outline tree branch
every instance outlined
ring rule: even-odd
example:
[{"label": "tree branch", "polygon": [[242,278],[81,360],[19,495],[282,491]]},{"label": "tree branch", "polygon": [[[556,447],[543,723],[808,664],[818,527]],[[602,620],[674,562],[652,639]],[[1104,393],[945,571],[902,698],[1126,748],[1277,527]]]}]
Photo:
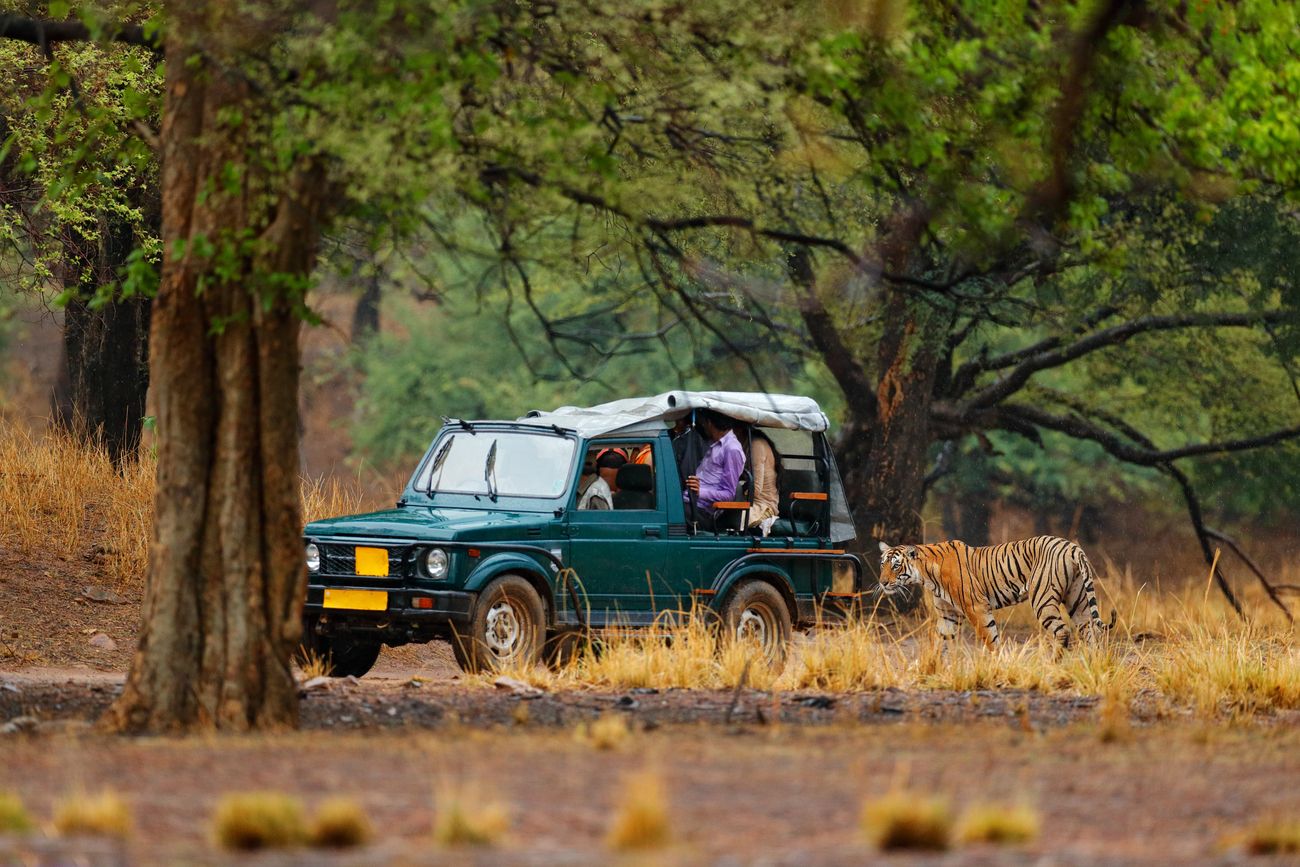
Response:
[{"label": "tree branch", "polygon": [[79,20],[58,21],[30,18],[17,15],[0,15],[0,37],[29,43],[44,48],[53,43],[68,42],[108,41],[148,48],[156,53],[162,54],[163,40],[160,30],[148,34],[141,25],[119,24],[105,27],[101,35],[93,34],[88,26]]},{"label": "tree branch", "polygon": [[[1036,372],[1061,365],[1103,348],[1119,345],[1140,334],[1188,328],[1219,327],[1253,327],[1263,323],[1284,321],[1293,316],[1289,311],[1274,310],[1248,313],[1207,312],[1144,316],[1095,332],[1067,346],[1052,345],[1052,339],[1041,342],[1042,350],[1026,356],[1005,376],[974,394],[967,404],[972,408],[992,407],[1022,388]],[[1003,358],[1025,353],[1031,347]]]}]

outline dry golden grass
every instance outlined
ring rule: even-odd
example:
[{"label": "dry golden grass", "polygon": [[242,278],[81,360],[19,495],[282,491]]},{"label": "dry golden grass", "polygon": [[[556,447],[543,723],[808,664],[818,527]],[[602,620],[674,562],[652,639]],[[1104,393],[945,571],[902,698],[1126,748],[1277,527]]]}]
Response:
[{"label": "dry golden grass", "polygon": [[92,796],[79,791],[66,797],[55,804],[53,823],[55,830],[62,836],[91,836],[123,838],[131,833],[133,822],[130,808],[122,798],[113,791],[106,789]]},{"label": "dry golden grass", "polygon": [[504,804],[484,792],[477,786],[466,784],[445,784],[440,786],[435,796],[434,840],[443,846],[454,847],[462,846],[489,847],[499,844],[509,828],[509,813]]},{"label": "dry golden grass", "polygon": [[0,547],[23,553],[79,552],[97,542],[101,546],[106,576],[119,587],[142,581],[151,531],[154,464],[148,457],[126,463],[116,472],[105,450],[85,447],[66,434],[53,432],[37,439],[11,424],[0,422],[0,531]]},{"label": "dry golden grass", "polygon": [[1027,805],[985,804],[976,804],[967,809],[958,823],[956,837],[960,842],[967,843],[1016,844],[1028,842],[1037,838],[1041,827],[1041,821],[1037,811]]},{"label": "dry golden grass", "polygon": [[243,851],[291,847],[300,845],[307,841],[308,835],[302,804],[298,798],[280,792],[260,791],[225,795],[218,804],[214,814],[212,829],[214,841],[224,849]]},{"label": "dry golden grass", "polygon": [[0,834],[23,833],[33,830],[34,825],[21,799],[17,794],[10,792],[0,792]]},{"label": "dry golden grass", "polygon": [[1300,820],[1292,819],[1283,819],[1274,817],[1260,822],[1245,834],[1245,848],[1249,853],[1259,855],[1290,854],[1300,853]]},{"label": "dry golden grass", "polygon": [[298,666],[304,679],[308,680],[318,677],[328,676],[332,670],[332,666],[328,660],[313,650],[300,648],[296,654],[294,660]]},{"label": "dry golden grass", "polygon": [[630,775],[624,780],[620,802],[613,817],[607,837],[607,843],[613,849],[621,851],[644,851],[663,847],[672,842],[668,798],[662,776],[656,771],[648,769]]},{"label": "dry golden grass", "polygon": [[942,798],[900,789],[864,803],[861,814],[861,827],[870,843],[881,850],[915,850],[942,851],[949,848],[952,835],[952,821],[947,802]]},{"label": "dry golden grass", "polygon": [[312,846],[340,849],[364,845],[373,838],[373,827],[363,808],[354,800],[347,798],[333,798],[322,803],[316,812],[307,837]]},{"label": "dry golden grass", "polygon": [[[120,589],[142,584],[152,530],[156,462],[147,450],[115,471],[105,449],[86,446],[64,432],[53,430],[38,437],[0,418],[0,547],[19,553],[43,554],[81,552],[98,545],[105,582]],[[374,504],[363,494],[360,480],[304,479],[302,483],[304,520],[363,511]]]},{"label": "dry golden grass", "polygon": [[578,738],[588,743],[598,750],[613,750],[623,747],[631,737],[631,729],[624,715],[613,713],[606,713],[589,724],[585,723],[580,724],[575,732]]}]

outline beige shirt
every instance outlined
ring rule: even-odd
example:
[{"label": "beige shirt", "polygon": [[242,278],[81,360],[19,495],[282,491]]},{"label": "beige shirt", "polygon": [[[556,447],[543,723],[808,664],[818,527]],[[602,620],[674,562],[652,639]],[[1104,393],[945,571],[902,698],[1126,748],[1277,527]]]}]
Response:
[{"label": "beige shirt", "polygon": [[753,505],[749,512],[749,525],[756,525],[769,518],[776,518],[778,514],[778,499],[776,461],[772,448],[766,439],[759,436],[753,436],[751,444],[751,468],[753,484]]}]

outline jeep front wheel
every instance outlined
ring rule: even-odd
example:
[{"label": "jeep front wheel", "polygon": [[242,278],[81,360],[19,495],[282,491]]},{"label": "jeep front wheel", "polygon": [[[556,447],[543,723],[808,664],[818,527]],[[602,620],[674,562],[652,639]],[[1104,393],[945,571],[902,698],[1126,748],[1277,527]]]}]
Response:
[{"label": "jeep front wheel", "polygon": [[503,575],[490,582],[479,595],[469,623],[462,626],[454,626],[451,641],[458,664],[466,672],[497,671],[533,665],[541,658],[545,639],[545,611],[541,598],[528,581],[516,575]]},{"label": "jeep front wheel", "polygon": [[376,641],[361,641],[339,636],[322,636],[314,634],[314,623],[309,622],[306,626],[302,643],[303,653],[315,656],[325,663],[328,676],[341,678],[350,676],[360,677],[369,672],[376,662],[381,650],[381,643]]},{"label": "jeep front wheel", "polygon": [[781,594],[771,584],[756,580],[739,585],[730,595],[722,611],[722,623],[724,631],[724,640],[751,643],[761,650],[769,666],[778,673],[783,667],[792,633],[791,615]]}]

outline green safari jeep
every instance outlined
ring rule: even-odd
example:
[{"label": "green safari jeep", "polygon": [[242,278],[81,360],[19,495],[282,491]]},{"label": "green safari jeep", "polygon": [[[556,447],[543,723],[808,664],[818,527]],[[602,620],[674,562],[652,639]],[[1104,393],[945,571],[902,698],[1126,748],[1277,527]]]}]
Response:
[{"label": "green safari jeep", "polygon": [[[793,628],[812,625],[824,611],[842,611],[862,594],[863,563],[840,547],[854,535],[837,469],[825,435],[828,420],[812,399],[784,395],[680,391],[498,421],[447,420],[392,510],[311,522],[304,531],[309,584],[305,606],[305,647],[331,660],[334,676],[365,675],[382,647],[445,638],[465,670],[494,670],[560,655],[588,630],[651,625],[659,619],[701,612],[717,617],[728,634],[758,641],[771,664],[782,665]],[[767,437],[778,457],[779,518],[767,530],[748,527],[748,471],[711,531],[700,528],[678,467],[671,428],[701,409],[711,409],[743,422],[736,434],[748,454],[751,424]],[[612,485],[612,509],[580,509],[580,487],[601,452],[615,447],[629,458]]]}]

